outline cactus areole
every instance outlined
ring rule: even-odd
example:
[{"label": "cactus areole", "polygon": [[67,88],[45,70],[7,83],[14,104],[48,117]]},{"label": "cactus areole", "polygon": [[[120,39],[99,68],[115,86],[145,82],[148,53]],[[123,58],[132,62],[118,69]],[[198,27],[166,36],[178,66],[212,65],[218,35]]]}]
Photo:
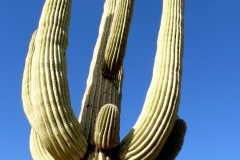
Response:
[{"label": "cactus areole", "polygon": [[71,4],[71,0],[46,0],[42,12],[37,30],[33,33],[25,63],[22,85],[22,98],[24,111],[32,127],[30,137],[30,149],[33,159],[55,160],[80,159],[88,160],[99,159],[104,160],[121,159],[150,160],[159,159],[164,160],[175,159],[182,146],[186,129],[186,123],[177,116],[180,99],[180,93],[182,66],[183,44],[184,35],[183,31],[184,21],[183,16],[184,4],[184,0],[163,0],[163,6],[155,59],[152,78],[141,113],[136,123],[121,142],[119,138],[120,115],[121,105],[123,73],[123,59],[124,59],[131,19],[133,12],[134,0],[105,0],[104,9],[99,29],[99,33],[92,59],[85,93],[82,102],[80,115],[78,119],[75,117],[71,106],[68,85],[66,59],[66,50],[68,43],[68,29],[70,20]]}]

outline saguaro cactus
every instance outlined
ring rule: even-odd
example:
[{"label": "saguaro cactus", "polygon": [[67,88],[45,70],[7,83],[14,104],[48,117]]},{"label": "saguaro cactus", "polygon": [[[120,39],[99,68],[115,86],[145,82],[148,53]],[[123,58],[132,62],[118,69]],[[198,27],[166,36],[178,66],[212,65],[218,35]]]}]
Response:
[{"label": "saguaro cactus", "polygon": [[134,0],[106,0],[104,6],[104,10],[99,30],[99,34],[95,48],[91,64],[85,93],[82,102],[81,111],[78,121],[76,118],[71,107],[67,78],[66,57],[66,50],[68,42],[68,29],[70,17],[71,5],[71,0],[46,0],[43,9],[38,28],[33,35],[29,47],[24,71],[22,87],[22,98],[25,113],[32,127],[30,139],[30,149],[33,159],[59,160],[74,159],[138,159],[147,159],[151,160],[158,159],[174,159],[181,148],[186,130],[186,125],[184,121],[179,119],[177,114],[180,98],[181,75],[182,71],[183,37],[183,18],[184,0],[163,0],[163,9],[152,79],[142,111],[136,123],[126,137],[120,142],[119,134],[121,103],[121,92],[123,77],[123,68],[122,64],[124,57],[127,43],[127,39],[133,11]]}]

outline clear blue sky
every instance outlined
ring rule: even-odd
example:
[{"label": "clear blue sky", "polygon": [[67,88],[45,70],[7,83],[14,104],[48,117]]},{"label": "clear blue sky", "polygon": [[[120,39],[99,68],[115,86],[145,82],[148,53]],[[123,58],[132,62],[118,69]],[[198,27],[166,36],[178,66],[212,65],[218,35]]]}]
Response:
[{"label": "clear blue sky", "polygon": [[[188,127],[187,132],[182,150],[176,160],[240,160],[240,154],[240,40],[240,0],[219,0],[195,1],[185,0],[185,40],[181,100],[179,114],[186,122]],[[1,0],[0,5],[0,99],[0,159],[9,160],[30,160],[29,143],[30,126],[23,112],[21,98],[21,85],[24,63],[30,38],[33,32],[37,27],[44,0],[11,0],[5,1]],[[125,71],[121,119],[121,139],[125,136],[134,124],[141,110],[151,78],[154,57],[162,7],[162,0],[135,0],[135,6],[124,65]],[[72,7],[72,13],[69,34],[69,44],[67,52],[68,64],[68,73],[72,106],[77,117],[79,116],[81,100],[85,89],[89,66],[97,36],[104,0],[73,0]]]}]

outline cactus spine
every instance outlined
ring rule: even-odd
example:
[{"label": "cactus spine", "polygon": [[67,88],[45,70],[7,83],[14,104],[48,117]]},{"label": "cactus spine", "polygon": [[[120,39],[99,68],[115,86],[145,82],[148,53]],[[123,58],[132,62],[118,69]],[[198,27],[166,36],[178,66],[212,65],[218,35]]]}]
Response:
[{"label": "cactus spine", "polygon": [[185,133],[184,129],[178,132],[175,128],[174,124],[177,117],[177,113],[180,99],[180,92],[182,65],[183,41],[183,16],[184,0],[163,0],[163,11],[157,46],[157,51],[154,66],[152,79],[141,114],[133,128],[123,140],[119,143],[119,113],[121,109],[121,92],[123,76],[123,69],[122,64],[124,57],[127,43],[127,39],[134,5],[134,0],[106,0],[104,6],[104,10],[99,30],[99,34],[95,48],[91,64],[85,93],[82,102],[81,113],[78,120],[74,116],[71,106],[68,88],[66,62],[66,57],[65,53],[68,42],[68,27],[70,18],[71,0],[46,0],[43,9],[38,28],[34,33],[30,43],[23,76],[22,93],[23,104],[25,113],[32,127],[30,139],[30,148],[33,159],[55,159],[57,160],[66,159],[148,159],[152,160],[161,157],[162,151],[172,160],[181,148],[182,143],[180,143],[174,149],[167,147],[172,138],[184,132],[179,138],[183,143],[183,138]]}]

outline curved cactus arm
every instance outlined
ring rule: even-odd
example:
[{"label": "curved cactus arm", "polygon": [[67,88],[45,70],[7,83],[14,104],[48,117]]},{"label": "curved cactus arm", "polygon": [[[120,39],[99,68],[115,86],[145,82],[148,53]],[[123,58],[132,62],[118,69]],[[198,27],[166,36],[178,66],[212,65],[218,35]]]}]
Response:
[{"label": "curved cactus arm", "polygon": [[94,140],[95,146],[99,148],[100,149],[107,150],[105,149],[110,149],[117,145],[119,141],[119,136],[120,120],[120,116],[118,108],[115,105],[111,104],[106,104],[101,108],[96,121],[95,131],[94,136]]},{"label": "curved cactus arm", "polygon": [[34,130],[32,128],[30,136],[30,149],[33,160],[55,160],[46,149],[42,146],[42,142],[41,142],[40,138]]},{"label": "curved cactus arm", "polygon": [[102,71],[105,77],[114,78],[118,73],[120,69],[121,68],[125,53],[127,42],[128,34],[130,26],[132,15],[134,3],[134,0],[118,0],[116,6],[115,14],[114,15],[112,24],[109,37],[107,43],[104,57],[105,61],[103,65]]},{"label": "curved cactus arm", "polygon": [[163,11],[157,46],[158,44],[155,60],[152,79],[141,114],[133,128],[127,136],[122,141],[119,148],[118,155],[120,159],[155,159],[158,153],[159,153],[171,131],[177,115],[180,97],[180,88],[182,68],[183,40],[183,12],[184,0],[163,0]]},{"label": "curved cactus arm", "polygon": [[66,56],[65,54],[68,42],[68,30],[70,15],[71,0],[46,0],[41,16],[37,33],[33,34],[35,35],[34,47],[34,51],[29,51],[27,58],[23,79],[23,101],[24,109],[28,119],[34,130],[39,136],[44,147],[51,155],[55,159],[82,159],[87,151],[87,143],[86,139],[81,132],[79,123],[75,117],[71,107],[68,86],[67,77]]},{"label": "curved cactus arm", "polygon": [[162,149],[158,155],[156,159],[157,160],[174,160],[177,156],[182,147],[184,141],[184,137],[186,132],[187,127],[185,122],[183,121],[185,120],[179,119],[177,118],[175,122],[174,126],[169,136]]},{"label": "curved cactus arm", "polygon": [[[120,112],[121,100],[121,93],[123,74],[122,65],[122,61],[125,50],[125,48],[121,49],[115,46],[115,49],[113,44],[121,44],[124,46],[126,39],[127,39],[128,29],[132,13],[133,0],[106,0],[104,6],[104,10],[101,21],[98,38],[96,43],[88,77],[86,90],[82,101],[81,112],[79,119],[84,134],[87,138],[89,143],[93,145],[94,134],[96,118],[101,107],[102,106],[108,103],[114,104],[118,107]],[[110,71],[102,71],[104,65],[108,63],[112,63],[114,61],[112,66],[110,69],[113,67],[114,72]],[[118,50],[114,56],[113,56],[111,50]],[[118,28],[121,23],[124,25]],[[103,76],[103,74],[109,75],[111,76]],[[106,46],[108,46],[108,51],[106,50]],[[118,36],[121,35],[121,37]],[[114,57],[115,56],[119,58]],[[114,75],[117,74],[117,76]]]}]

